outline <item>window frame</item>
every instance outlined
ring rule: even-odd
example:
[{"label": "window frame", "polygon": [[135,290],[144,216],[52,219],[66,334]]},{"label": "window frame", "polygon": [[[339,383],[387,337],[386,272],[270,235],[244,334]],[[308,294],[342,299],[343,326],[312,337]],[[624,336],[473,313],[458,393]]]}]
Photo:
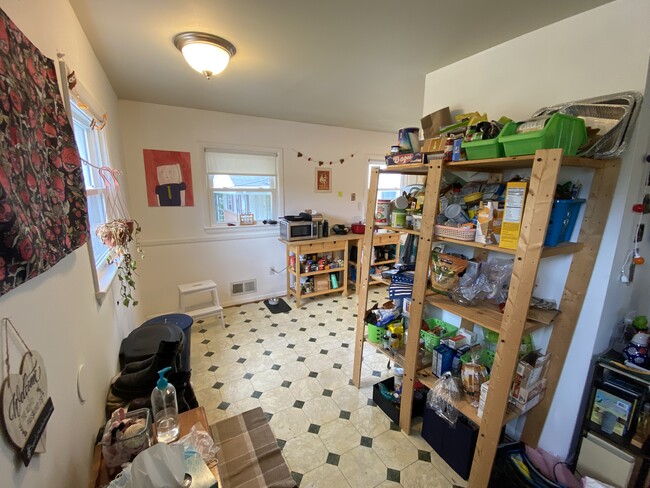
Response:
[{"label": "window frame", "polygon": [[277,220],[283,213],[284,206],[283,177],[283,153],[282,148],[239,146],[216,144],[203,144],[202,149],[204,178],[207,202],[206,208],[207,210],[205,232],[212,234],[220,234],[234,237],[256,237],[271,236],[277,234],[277,227],[264,225],[262,221],[256,220],[254,225],[232,225],[216,222],[216,209],[213,196],[215,190],[238,191],[232,188],[217,188],[212,186],[206,156],[208,152],[217,152],[235,154],[273,156],[275,160],[275,188],[266,189],[244,188],[239,187],[239,191],[251,193],[264,193],[271,192],[272,218]]},{"label": "window frame", "polygon": [[[70,119],[75,137],[75,142],[79,147],[75,125],[79,126],[84,132],[85,142],[91,161],[87,161],[93,165],[110,166],[110,161],[108,147],[107,126],[100,130],[91,129],[90,124],[93,118],[80,108],[74,100],[70,98]],[[96,297],[98,304],[102,304],[117,273],[117,266],[108,263],[107,259],[109,252],[108,247],[98,256],[90,234],[87,245]],[[88,204],[88,197],[92,195],[104,195],[104,216],[107,210],[108,189],[104,187],[98,171],[82,162],[82,169]],[[90,233],[94,232],[92,228],[88,228]],[[86,181],[90,177],[90,184]]]}]

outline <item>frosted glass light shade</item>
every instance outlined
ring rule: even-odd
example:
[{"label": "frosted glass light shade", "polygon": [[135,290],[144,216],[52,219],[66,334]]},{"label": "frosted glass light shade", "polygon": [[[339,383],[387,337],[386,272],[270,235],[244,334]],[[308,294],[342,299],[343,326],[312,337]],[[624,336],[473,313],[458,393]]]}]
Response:
[{"label": "frosted glass light shade", "polygon": [[188,64],[195,70],[205,75],[208,79],[212,76],[221,73],[227,66],[231,57],[235,54],[236,50],[234,46],[226,40],[210,34],[189,32],[179,34],[173,39],[176,46],[182,53]]}]

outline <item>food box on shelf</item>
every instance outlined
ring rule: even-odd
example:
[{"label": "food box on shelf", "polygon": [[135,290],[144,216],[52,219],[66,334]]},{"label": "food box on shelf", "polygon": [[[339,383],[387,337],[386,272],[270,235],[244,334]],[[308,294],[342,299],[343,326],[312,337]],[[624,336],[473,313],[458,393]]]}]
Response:
[{"label": "food box on shelf", "polygon": [[516,397],[512,395],[510,397],[511,408],[520,415],[526,413],[543,399],[547,381],[545,377],[529,385],[525,388],[519,388]]},{"label": "food box on shelf", "polygon": [[534,351],[522,357],[517,366],[513,383],[512,393],[515,398],[519,396],[518,390],[523,389],[530,388],[530,385],[545,377],[551,355],[542,355],[535,351]]},{"label": "food box on shelf", "polygon": [[521,181],[516,182],[508,182],[506,188],[505,209],[501,227],[501,236],[499,242],[499,247],[511,249],[517,249],[524,210],[524,206],[526,198],[527,182]]}]

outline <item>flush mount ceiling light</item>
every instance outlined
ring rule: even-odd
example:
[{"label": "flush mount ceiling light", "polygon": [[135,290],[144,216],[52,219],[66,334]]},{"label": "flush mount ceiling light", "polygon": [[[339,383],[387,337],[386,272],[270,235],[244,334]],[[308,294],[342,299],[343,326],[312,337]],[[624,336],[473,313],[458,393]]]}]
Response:
[{"label": "flush mount ceiling light", "polygon": [[203,74],[209,79],[214,75],[221,73],[227,66],[231,57],[235,55],[236,49],[234,45],[228,41],[220,37],[210,34],[198,32],[184,32],[175,36],[173,40],[176,47],[180,50],[188,64],[195,70]]}]

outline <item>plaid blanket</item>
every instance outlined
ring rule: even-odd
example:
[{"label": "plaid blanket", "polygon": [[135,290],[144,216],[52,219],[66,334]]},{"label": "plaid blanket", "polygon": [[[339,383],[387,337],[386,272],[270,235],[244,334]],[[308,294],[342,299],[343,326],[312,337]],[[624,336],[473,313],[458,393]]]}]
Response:
[{"label": "plaid blanket", "polygon": [[216,423],[210,427],[213,438],[220,449],[217,455],[218,461],[218,469],[223,488],[292,488],[296,487],[275,437],[261,408],[254,409]]}]

